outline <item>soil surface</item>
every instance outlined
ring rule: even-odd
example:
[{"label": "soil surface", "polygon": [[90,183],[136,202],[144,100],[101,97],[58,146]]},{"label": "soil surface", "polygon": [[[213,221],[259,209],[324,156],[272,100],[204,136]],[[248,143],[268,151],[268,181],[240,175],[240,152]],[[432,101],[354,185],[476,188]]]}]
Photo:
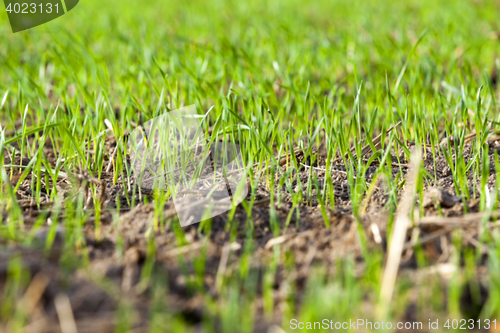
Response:
[{"label": "soil surface", "polygon": [[[316,195],[308,198],[304,189],[304,202],[298,205],[298,213],[291,211],[294,203],[284,187],[276,190],[283,198],[282,202],[271,207],[269,184],[264,179],[255,191],[255,202],[250,217],[244,206],[239,204],[231,221],[227,212],[213,218],[209,235],[198,223],[183,228],[185,235],[182,245],[176,235],[175,209],[172,202],[166,202],[163,208],[163,220],[152,226],[155,208],[151,189],[143,188],[140,193],[128,193],[130,198],[135,195],[136,206],[130,209],[120,177],[114,185],[112,172],[103,172],[99,181],[92,182],[102,194],[103,209],[98,230],[96,226],[93,202],[89,201],[80,239],[66,237],[63,227],[52,224],[61,222],[69,212],[62,210],[58,221],[52,221],[44,212],[56,209],[48,196],[42,197],[40,206],[32,199],[31,174],[23,181],[16,195],[24,217],[25,231],[35,230],[31,247],[23,246],[23,242],[2,241],[0,251],[0,295],[5,295],[8,267],[13,258],[18,258],[31,277],[32,292],[39,292],[39,300],[32,310],[32,320],[26,330],[60,332],[56,303],[66,301],[60,292],[67,295],[79,332],[113,332],[116,312],[124,300],[134,308],[136,316],[131,319],[137,332],[147,331],[151,297],[151,286],[141,283],[141,275],[144,269],[153,269],[153,275],[167,276],[167,303],[195,325],[201,322],[205,304],[202,297],[190,287],[189,276],[195,272],[194,262],[203,252],[206,258],[203,286],[205,291],[217,298],[218,273],[229,275],[238,269],[239,258],[245,254],[247,224],[253,224],[253,241],[249,264],[260,282],[265,267],[272,257],[275,246],[279,245],[282,253],[291,253],[294,261],[291,268],[287,262],[279,263],[274,281],[274,302],[278,305],[283,301],[286,286],[281,281],[295,281],[298,305],[313,266],[320,266],[333,273],[336,268],[336,259],[350,256],[354,258],[356,274],[361,275],[365,267],[358,228],[364,228],[368,249],[379,248],[387,250],[388,211],[385,206],[389,198],[383,179],[378,180],[362,214],[357,218],[353,217],[347,173],[342,161],[332,166],[331,176],[335,187],[335,209],[326,209],[330,227],[326,227]],[[470,199],[457,196],[450,167],[443,156],[438,154],[434,165],[432,151],[429,147],[422,155],[424,166],[429,175],[424,182],[424,217],[462,217],[465,211],[469,214],[478,213],[480,180],[468,179]],[[449,258],[450,231],[455,227],[431,222],[418,226],[420,243],[430,265],[445,263]],[[296,191],[306,188],[308,177],[318,176],[320,187],[312,191],[321,190],[325,177],[325,157],[320,154],[312,167],[301,151],[296,155],[301,164],[300,177],[302,184],[291,184]],[[400,275],[418,269],[412,243],[416,235],[408,229],[407,242],[402,258]],[[83,174],[77,179],[59,179],[57,189],[71,200],[86,181],[92,183],[91,177]],[[392,155],[392,177],[403,182],[407,175],[409,166],[403,155]],[[464,226],[464,248],[478,246],[478,221],[474,219]],[[262,291],[257,291],[257,318],[256,331],[266,331],[273,320],[263,316]],[[500,148],[494,140],[490,145],[491,167],[487,186],[491,189],[496,187],[494,152]],[[376,160],[367,170],[365,175],[367,183],[371,184],[378,164]],[[155,261],[151,264],[147,261],[151,241],[155,246]],[[281,233],[276,237],[270,222],[274,213]],[[15,185],[20,174],[19,169],[8,170]],[[85,242],[85,251],[74,251],[74,243]],[[45,249],[47,237],[55,237],[50,251]],[[466,161],[471,158],[471,144],[466,144],[465,151]],[[88,264],[86,269],[70,263],[82,260]],[[274,317],[279,319],[282,309],[276,305]],[[286,170],[286,162],[277,173],[277,180]],[[29,160],[15,160],[14,164],[28,164]],[[110,141],[107,148],[112,152],[116,142]],[[401,196],[405,188],[403,183],[396,195]],[[8,218],[7,211],[3,211],[3,221]],[[465,307],[470,303],[464,294]],[[121,210],[117,214],[117,202]],[[249,193],[247,200],[253,199]]]}]

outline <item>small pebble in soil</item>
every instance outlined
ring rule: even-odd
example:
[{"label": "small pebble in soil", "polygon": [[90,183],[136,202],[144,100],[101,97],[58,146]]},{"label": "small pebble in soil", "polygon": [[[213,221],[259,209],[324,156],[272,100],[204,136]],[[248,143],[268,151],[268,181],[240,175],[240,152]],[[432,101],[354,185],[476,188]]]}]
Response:
[{"label": "small pebble in soil", "polygon": [[451,168],[447,166],[443,168],[441,172],[443,176],[449,176],[451,173]]}]

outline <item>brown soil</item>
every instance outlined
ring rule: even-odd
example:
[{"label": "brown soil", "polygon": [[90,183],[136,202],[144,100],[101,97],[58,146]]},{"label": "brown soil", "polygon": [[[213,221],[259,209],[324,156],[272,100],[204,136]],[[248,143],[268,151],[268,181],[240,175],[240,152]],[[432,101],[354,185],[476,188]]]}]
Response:
[{"label": "brown soil", "polygon": [[[251,266],[260,282],[265,266],[271,261],[274,246],[279,244],[283,253],[292,253],[292,268],[285,262],[279,263],[274,283],[276,305],[284,299],[285,291],[282,281],[295,281],[298,306],[312,267],[318,265],[334,273],[336,258],[354,257],[356,274],[362,274],[364,267],[362,248],[358,234],[358,222],[352,214],[348,182],[343,163],[337,163],[332,174],[336,194],[334,210],[327,210],[330,226],[326,228],[315,196],[306,204],[299,205],[300,222],[294,212],[285,233],[286,221],[292,207],[291,197],[281,188],[284,202],[274,207],[281,232],[279,237],[274,236],[270,223],[270,194],[265,181],[259,184],[251,217],[241,205],[237,208],[233,221],[229,222],[227,212],[212,219],[210,236],[205,238],[206,230],[199,230],[199,223],[184,228],[185,243],[180,245],[175,233],[175,209],[170,201],[163,208],[165,219],[155,231],[149,224],[154,215],[155,202],[143,203],[150,193],[146,188],[136,199],[139,204],[129,209],[122,184],[113,185],[112,173],[103,173],[101,178],[106,184],[100,230],[96,233],[93,213],[82,228],[87,251],[73,251],[75,239],[65,239],[63,227],[57,227],[55,241],[50,252],[43,249],[51,227],[47,222],[36,232],[33,244],[30,248],[11,241],[3,241],[0,246],[0,295],[5,295],[9,259],[18,256],[34,281],[43,281],[43,277],[49,277],[48,285],[42,288],[40,300],[33,310],[28,330],[58,332],[60,328],[54,300],[62,292],[67,294],[79,332],[110,332],[114,330],[115,314],[121,303],[131,304],[137,315],[131,319],[137,332],[147,331],[152,288],[140,284],[141,271],[147,266],[148,240],[154,241],[156,253],[152,276],[168,277],[167,304],[176,312],[180,312],[195,325],[201,321],[205,303],[199,293],[194,291],[186,277],[194,273],[193,261],[206,251],[206,262],[203,284],[205,291],[217,298],[217,275],[221,267],[221,258],[229,253],[224,273],[229,275],[238,269],[239,259],[245,251],[247,226],[252,223],[254,240],[250,258]],[[473,192],[473,179],[469,179],[470,199],[457,198],[450,169],[442,155],[437,156],[435,170],[430,148],[424,155],[424,167],[433,177],[436,173],[437,182],[431,179],[424,181],[424,192],[430,195],[426,203],[425,216],[437,216],[439,208],[444,217],[463,216],[465,207],[469,213],[479,212],[478,179],[475,196]],[[386,205],[388,197],[382,180],[368,202],[366,211],[359,219],[366,235],[368,248],[387,248],[386,230],[388,226]],[[449,256],[448,245],[452,241],[449,230],[441,225],[426,224],[420,227],[420,240],[438,234],[421,245],[431,265],[445,262]],[[41,199],[45,207],[38,208],[31,200],[31,176],[27,176],[16,194],[24,215],[26,231],[31,228],[44,209],[52,209],[47,197]],[[316,173],[320,180],[324,178],[325,159],[321,155],[314,168],[304,167],[300,171],[304,189],[310,172]],[[272,320],[264,319],[260,289],[256,291],[258,305],[256,331],[266,331]],[[404,251],[401,266],[403,270],[416,270],[417,264],[412,245]],[[471,224],[465,227],[464,247],[477,247],[478,228]],[[57,187],[70,199],[79,184],[61,180]],[[408,170],[405,164],[399,165],[397,156],[393,156],[392,172],[394,177],[401,171],[404,179]],[[499,148],[491,144],[491,166],[488,187],[494,188],[496,183],[493,156],[493,150]],[[370,184],[377,167],[376,163],[367,169],[366,180]],[[83,259],[88,261],[88,269],[83,269],[71,264]],[[113,219],[118,197],[121,210],[119,216]],[[373,224],[378,228],[381,239],[377,242],[373,232]],[[298,155],[300,163],[309,165],[310,161]],[[465,155],[468,160],[471,147],[466,145]],[[280,306],[275,309],[275,317],[280,318]],[[409,229],[406,241],[411,242],[412,233]],[[13,184],[15,184],[18,170],[14,170]],[[284,164],[278,175],[287,169]],[[399,162],[405,163],[404,158],[400,156]],[[111,152],[114,143],[110,142],[109,147]],[[4,210],[3,221],[8,216]]]}]

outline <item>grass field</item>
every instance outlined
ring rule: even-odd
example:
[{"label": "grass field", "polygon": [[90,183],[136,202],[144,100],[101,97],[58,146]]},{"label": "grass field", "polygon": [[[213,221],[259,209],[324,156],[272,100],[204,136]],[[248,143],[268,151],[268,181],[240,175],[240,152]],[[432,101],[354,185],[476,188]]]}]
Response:
[{"label": "grass field", "polygon": [[[212,0],[176,1],[86,0],[58,20],[12,35],[6,13],[0,14],[0,145],[3,156],[0,160],[0,332],[281,332],[335,330],[335,323],[364,320],[362,327],[340,327],[345,331],[395,331],[399,321],[409,331],[430,331],[429,322],[438,322],[431,331],[500,331],[500,207],[500,126],[498,74],[500,67],[500,2],[485,0],[466,1],[422,0],[418,1],[272,0],[232,1]],[[127,141],[130,133],[157,116],[192,104],[203,118],[204,137],[211,142],[227,141],[240,145],[250,192],[242,202],[219,216],[181,228],[172,201],[175,191],[140,187],[132,169]],[[392,324],[380,329],[367,327],[366,322],[383,322]]]}]

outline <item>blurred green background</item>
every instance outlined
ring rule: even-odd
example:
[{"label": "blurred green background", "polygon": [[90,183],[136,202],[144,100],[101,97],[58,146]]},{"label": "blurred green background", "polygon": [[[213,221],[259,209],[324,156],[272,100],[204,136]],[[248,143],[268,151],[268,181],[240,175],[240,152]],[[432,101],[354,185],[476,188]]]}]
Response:
[{"label": "blurred green background", "polygon": [[352,93],[356,80],[363,80],[368,91],[382,94],[387,80],[392,83],[397,79],[412,47],[424,30],[428,31],[409,63],[412,72],[404,78],[411,82],[417,78],[420,84],[411,88],[428,92],[441,88],[443,80],[452,86],[460,86],[461,82],[479,80],[485,70],[491,71],[497,65],[495,61],[499,48],[498,15],[499,5],[498,1],[270,1],[187,1],[182,3],[171,1],[96,1],[84,0],[73,10],[57,20],[25,32],[14,34],[10,32],[5,12],[0,16],[2,45],[1,88],[15,91],[19,84],[29,90],[36,84],[46,92],[52,87],[52,99],[66,98],[77,78],[89,94],[101,88],[98,78],[101,74],[110,88],[112,101],[120,105],[127,94],[136,94],[146,103],[152,103],[152,84],[161,87],[163,79],[155,60],[172,81],[192,90],[209,88],[208,96],[184,96],[187,105],[197,98],[206,107],[221,88],[227,88],[230,81],[237,83],[235,89],[249,92],[275,82],[305,90],[309,81],[313,92],[330,91],[333,86],[344,85]]}]

